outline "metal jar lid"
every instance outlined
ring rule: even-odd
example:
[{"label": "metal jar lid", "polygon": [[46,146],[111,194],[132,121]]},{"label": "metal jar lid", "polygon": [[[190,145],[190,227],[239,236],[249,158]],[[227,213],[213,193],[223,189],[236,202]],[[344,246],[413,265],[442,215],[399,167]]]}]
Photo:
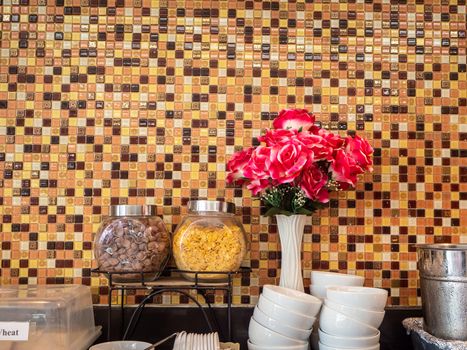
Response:
[{"label": "metal jar lid", "polygon": [[114,205],[110,207],[110,215],[115,217],[134,216],[154,216],[156,213],[156,207],[153,205]]},{"label": "metal jar lid", "polygon": [[210,200],[190,200],[187,205],[190,211],[203,212],[214,212],[235,213],[235,206],[233,203],[229,202]]},{"label": "metal jar lid", "polygon": [[467,251],[467,244],[456,244],[444,243],[442,244],[417,244],[415,247],[420,250],[440,250],[459,251]]}]

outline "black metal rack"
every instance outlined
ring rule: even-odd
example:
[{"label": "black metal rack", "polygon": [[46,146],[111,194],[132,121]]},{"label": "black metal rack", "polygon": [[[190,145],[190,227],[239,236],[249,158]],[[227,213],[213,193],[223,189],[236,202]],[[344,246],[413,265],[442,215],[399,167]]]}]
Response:
[{"label": "black metal rack", "polygon": [[[93,269],[92,273],[102,274],[106,276],[109,282],[108,291],[108,304],[107,317],[108,323],[107,336],[107,340],[111,341],[112,307],[112,295],[114,291],[121,291],[120,309],[122,324],[121,334],[123,334],[122,339],[124,340],[136,325],[146,304],[155,296],[167,292],[174,292],[184,295],[194,302],[200,309],[207,324],[211,332],[213,331],[212,325],[202,305],[193,296],[189,294],[189,290],[196,290],[198,294],[202,296],[213,316],[218,329],[220,328],[213,310],[206,297],[206,292],[220,290],[227,293],[227,341],[231,341],[232,335],[231,315],[232,305],[233,277],[239,273],[250,272],[250,268],[243,267],[237,272],[189,271],[170,268],[163,271],[163,275],[157,279],[152,281],[146,281],[144,277],[148,274],[153,274],[160,275],[161,271],[117,272],[102,271],[98,269]],[[148,294],[138,306],[133,313],[125,331],[124,308],[124,299],[126,290],[149,290]],[[115,282],[114,276],[130,275],[139,275],[139,280],[132,282]],[[221,276],[223,280],[216,282],[204,282],[202,276],[208,274]],[[188,274],[193,277],[191,282],[181,276],[183,274]]]}]

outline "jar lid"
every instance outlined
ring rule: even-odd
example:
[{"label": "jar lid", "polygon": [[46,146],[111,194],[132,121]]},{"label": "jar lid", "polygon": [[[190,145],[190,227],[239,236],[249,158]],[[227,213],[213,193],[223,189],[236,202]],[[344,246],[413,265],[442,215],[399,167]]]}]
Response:
[{"label": "jar lid", "polygon": [[416,244],[415,247],[421,250],[451,250],[460,251],[458,250],[466,251],[467,249],[467,244],[457,244],[443,243],[441,244]]},{"label": "jar lid", "polygon": [[233,203],[229,202],[210,200],[190,200],[187,205],[190,211],[195,211],[202,212],[200,211],[211,212],[218,212],[231,213],[235,213],[235,206]]},{"label": "jar lid", "polygon": [[112,205],[110,208],[110,215],[119,217],[122,216],[154,216],[156,213],[156,207],[153,205]]}]

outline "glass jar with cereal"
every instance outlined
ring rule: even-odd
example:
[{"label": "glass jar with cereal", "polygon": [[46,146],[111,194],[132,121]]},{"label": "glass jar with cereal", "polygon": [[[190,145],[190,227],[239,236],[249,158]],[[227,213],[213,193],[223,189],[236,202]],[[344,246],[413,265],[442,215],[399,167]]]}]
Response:
[{"label": "glass jar with cereal", "polygon": [[161,217],[155,216],[156,210],[155,206],[121,205],[110,206],[110,216],[104,219],[96,235],[94,249],[95,256],[99,270],[108,273],[113,273],[112,280],[117,283],[139,281],[143,278],[147,281],[156,279],[165,267],[170,255],[170,236]]},{"label": "glass jar with cereal", "polygon": [[[238,270],[247,250],[247,241],[245,232],[242,223],[234,216],[235,208],[233,203],[205,200],[188,201],[188,214],[182,220],[175,230],[173,240],[173,254],[177,266],[180,270],[204,272],[197,275],[199,281],[214,281],[225,280],[228,275],[215,272],[233,272]],[[195,274],[185,273],[184,277],[190,280],[195,279]]]}]

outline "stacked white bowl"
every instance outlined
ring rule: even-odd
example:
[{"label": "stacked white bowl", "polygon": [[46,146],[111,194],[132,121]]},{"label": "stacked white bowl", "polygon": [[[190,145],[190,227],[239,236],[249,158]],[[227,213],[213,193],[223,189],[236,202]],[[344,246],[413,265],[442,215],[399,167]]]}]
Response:
[{"label": "stacked white bowl", "polygon": [[326,298],[326,288],[329,286],[357,286],[361,287],[364,283],[364,277],[360,276],[340,273],[333,272],[319,271],[312,271],[310,277],[311,282],[310,289],[310,293],[315,296],[323,300]]},{"label": "stacked white bowl", "polygon": [[380,333],[378,329],[382,322],[385,314],[384,309],[387,299],[387,291],[382,289],[376,288],[349,286],[328,286],[326,289],[326,297],[319,318],[319,350],[340,350],[349,349],[372,350],[379,350],[379,343]]},{"label": "stacked white bowl", "polygon": [[[364,282],[364,277],[360,276],[341,273],[322,271],[312,271],[310,277],[311,282],[310,289],[310,293],[320,299],[324,302],[326,295],[326,288],[329,286],[363,286]],[[311,338],[311,344],[313,350],[319,350],[319,318],[314,326]]]},{"label": "stacked white bowl", "polygon": [[308,350],[309,344],[308,340],[312,331],[312,327],[321,308],[322,301],[314,296],[291,289],[270,285],[263,285],[263,292],[260,296],[249,325],[249,331],[248,350]]}]

